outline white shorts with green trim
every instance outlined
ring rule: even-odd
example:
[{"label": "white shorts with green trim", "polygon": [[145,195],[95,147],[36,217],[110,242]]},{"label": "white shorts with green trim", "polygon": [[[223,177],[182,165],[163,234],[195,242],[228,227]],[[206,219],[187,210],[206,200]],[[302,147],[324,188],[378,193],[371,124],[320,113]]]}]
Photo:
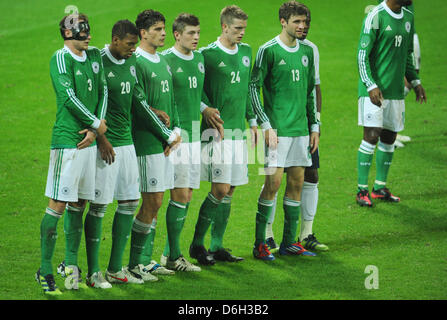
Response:
[{"label": "white shorts with green trim", "polygon": [[174,163],[174,188],[183,188],[200,189],[200,166],[201,144],[200,140],[195,142],[187,143],[181,143],[179,147],[174,151],[172,156]]},{"label": "white shorts with green trim", "polygon": [[235,140],[226,139],[218,142],[214,141],[202,143],[202,149],[201,180],[216,183],[222,183],[229,184],[232,186],[244,185],[248,183],[248,156],[246,140]]},{"label": "white shorts with green trim", "polygon": [[115,154],[115,161],[109,165],[102,158],[100,152],[97,152],[96,165],[95,192],[95,199],[92,203],[103,204],[108,204],[113,202],[113,200],[136,200],[140,199],[139,184],[139,176],[136,153],[135,150],[134,145],[127,145],[125,146],[114,147]]},{"label": "white shorts with green trim", "polygon": [[309,148],[309,136],[287,137],[283,137],[279,136],[278,139],[277,149],[272,149],[265,146],[265,167],[273,168],[276,167],[285,168],[298,166],[301,167],[310,167],[312,164],[312,160]]},{"label": "white shorts with green trim", "polygon": [[395,132],[399,132],[404,129],[405,115],[405,104],[404,100],[384,100],[381,107],[374,105],[371,101],[369,97],[360,97],[358,101],[358,125],[365,127],[372,127],[383,128]]},{"label": "white shorts with green trim", "polygon": [[50,152],[50,159],[45,192],[45,196],[55,200],[66,202],[76,202],[80,199],[89,200],[95,200],[95,174],[97,147],[93,146],[79,150],[75,148],[71,149],[52,149]]},{"label": "white shorts with green trim", "polygon": [[156,192],[162,192],[174,188],[174,166],[172,158],[172,153],[167,157],[162,153],[157,154],[147,155],[141,156],[137,156],[140,181],[140,192],[147,192],[151,193]]}]

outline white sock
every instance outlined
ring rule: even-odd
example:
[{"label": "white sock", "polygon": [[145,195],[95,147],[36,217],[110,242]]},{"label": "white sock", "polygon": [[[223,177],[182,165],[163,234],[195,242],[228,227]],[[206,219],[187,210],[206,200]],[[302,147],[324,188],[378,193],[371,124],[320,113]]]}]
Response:
[{"label": "white sock", "polygon": [[313,220],[305,220],[301,219],[301,223],[299,240],[300,242],[304,239],[306,238],[313,233],[312,230],[312,228]]},{"label": "white sock", "polygon": [[[272,228],[275,216],[276,211],[277,199],[277,192],[274,198],[272,207],[272,211],[269,217],[266,227],[266,239],[270,238],[274,238],[274,236]],[[263,185],[261,189],[261,193],[263,191],[264,185]]]},{"label": "white sock", "polygon": [[301,218],[300,237],[300,241],[305,238],[312,233],[312,225],[314,218],[316,214],[318,201],[318,183],[311,183],[305,181],[303,185],[303,189],[301,195]]}]

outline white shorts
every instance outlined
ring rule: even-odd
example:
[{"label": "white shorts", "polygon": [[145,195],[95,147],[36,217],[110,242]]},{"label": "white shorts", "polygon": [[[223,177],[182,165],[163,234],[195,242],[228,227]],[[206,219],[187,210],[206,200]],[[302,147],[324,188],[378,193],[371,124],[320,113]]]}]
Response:
[{"label": "white shorts", "polygon": [[135,200],[140,199],[139,184],[139,175],[136,155],[134,145],[127,145],[125,146],[114,147],[115,154],[115,161],[109,165],[101,158],[101,153],[97,151],[96,166],[95,191],[95,199],[92,203],[105,204],[113,203],[113,199],[118,200]]},{"label": "white shorts", "polygon": [[97,147],[93,146],[79,150],[75,148],[71,149],[52,149],[50,152],[50,161],[45,192],[45,196],[55,200],[66,202],[76,202],[80,199],[89,200],[95,200],[95,174]]},{"label": "white shorts", "polygon": [[229,184],[232,186],[244,185],[248,183],[248,156],[246,140],[235,140],[226,139],[218,142],[214,141],[202,143],[202,149],[201,180],[206,181]]},{"label": "white shorts", "polygon": [[201,144],[200,140],[195,142],[187,143],[181,143],[179,147],[174,151],[172,156],[174,164],[174,188],[185,188],[200,189],[200,166]]},{"label": "white shorts", "polygon": [[156,192],[162,192],[174,188],[174,165],[172,159],[172,153],[167,157],[162,153],[142,156],[137,156],[140,181],[140,192],[147,192],[151,193]]},{"label": "white shorts", "polygon": [[358,101],[358,125],[365,127],[374,127],[387,129],[394,132],[399,132],[404,129],[405,115],[405,104],[404,100],[384,100],[381,107],[374,105],[371,101],[369,97],[360,97]]},{"label": "white shorts", "polygon": [[265,146],[265,167],[278,167],[283,168],[299,166],[300,167],[309,167],[312,165],[312,161],[310,152],[309,147],[309,136],[300,136],[298,137],[278,137],[278,143],[276,149],[271,149]]}]

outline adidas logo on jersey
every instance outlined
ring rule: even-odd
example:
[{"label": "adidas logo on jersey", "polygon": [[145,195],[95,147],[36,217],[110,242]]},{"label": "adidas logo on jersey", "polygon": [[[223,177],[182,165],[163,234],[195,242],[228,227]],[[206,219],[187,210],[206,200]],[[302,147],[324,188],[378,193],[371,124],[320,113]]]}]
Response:
[{"label": "adidas logo on jersey", "polygon": [[183,72],[182,68],[180,67],[179,67],[176,72],[179,73]]},{"label": "adidas logo on jersey", "polygon": [[115,76],[112,71],[110,72],[109,72],[108,76],[109,78],[114,77],[115,77]]},{"label": "adidas logo on jersey", "polygon": [[385,30],[386,31],[391,31],[392,29],[389,24]]},{"label": "adidas logo on jersey", "polygon": [[79,70],[77,70],[76,75],[82,75],[82,72]]},{"label": "adidas logo on jersey", "polygon": [[224,62],[223,61],[217,66],[220,67],[225,67],[226,66]]},{"label": "adidas logo on jersey", "polygon": [[153,78],[157,76],[153,71],[151,77]]},{"label": "adidas logo on jersey", "polygon": [[286,65],[286,63],[283,58],[278,64],[279,65]]}]

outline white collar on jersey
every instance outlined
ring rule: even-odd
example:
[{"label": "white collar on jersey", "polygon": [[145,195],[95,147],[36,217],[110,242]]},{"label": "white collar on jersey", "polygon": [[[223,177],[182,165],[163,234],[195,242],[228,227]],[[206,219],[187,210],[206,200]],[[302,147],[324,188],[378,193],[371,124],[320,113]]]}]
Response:
[{"label": "white collar on jersey", "polygon": [[143,48],[137,47],[136,51],[135,51],[136,53],[141,55],[153,63],[158,63],[160,62],[160,58],[158,54],[159,53],[151,54],[149,53],[142,49]]},{"label": "white collar on jersey", "polygon": [[221,44],[220,37],[218,37],[215,43],[220,49],[228,54],[233,55],[238,53],[238,47],[237,44],[235,49],[230,49],[226,48],[222,43]]},{"label": "white collar on jersey", "polygon": [[87,58],[87,56],[85,50],[82,51],[82,57],[79,56],[73,53],[68,46],[64,45],[64,49],[68,52],[69,52],[72,57],[76,60],[80,62],[85,62]]},{"label": "white collar on jersey", "polygon": [[189,55],[186,55],[182,53],[173,46],[172,49],[172,51],[175,55],[184,60],[188,60],[189,61],[194,59],[194,53],[191,51]]},{"label": "white collar on jersey", "polygon": [[391,10],[386,3],[386,1],[383,1],[381,4],[388,13],[390,15],[394,18],[397,19],[402,19],[403,17],[403,10],[401,7],[401,11],[400,13],[396,13]]},{"label": "white collar on jersey", "polygon": [[117,60],[111,53],[109,48],[109,44],[106,44],[104,50],[107,56],[114,64],[121,65],[125,63],[125,59],[123,59]]},{"label": "white collar on jersey", "polygon": [[299,49],[299,42],[300,41],[296,40],[296,46],[294,47],[290,47],[283,43],[279,36],[279,35],[275,37],[276,40],[281,47],[287,51],[293,53],[298,51]]}]

